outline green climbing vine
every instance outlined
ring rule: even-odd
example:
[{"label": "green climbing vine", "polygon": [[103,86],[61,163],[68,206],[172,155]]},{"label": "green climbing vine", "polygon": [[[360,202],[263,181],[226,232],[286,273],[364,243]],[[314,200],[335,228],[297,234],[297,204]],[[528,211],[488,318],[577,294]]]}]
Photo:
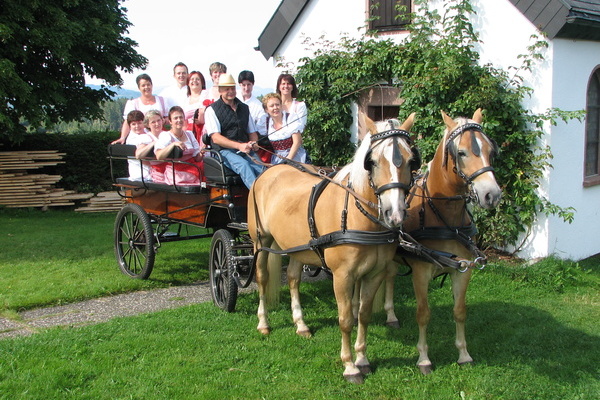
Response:
[{"label": "green climbing vine", "polygon": [[378,38],[368,31],[359,40],[345,37],[335,43],[322,38],[315,41],[306,38],[305,44],[313,49],[315,56],[301,59],[296,74],[300,92],[299,97],[308,103],[310,112],[304,138],[305,145],[315,163],[323,165],[341,165],[348,162],[355,148],[349,139],[353,105],[362,89],[382,83],[399,85],[404,102],[400,108],[400,120],[414,111],[418,113],[413,131],[419,135],[417,143],[426,161],[432,157],[443,132],[440,109],[452,116],[471,116],[478,107],[484,110],[484,130],[501,145],[501,154],[496,160],[496,176],[504,191],[503,200],[496,210],[475,210],[481,241],[485,246],[502,247],[516,244],[521,234],[528,232],[540,212],[559,216],[569,223],[573,218],[573,208],[560,208],[541,196],[538,192],[545,168],[550,168],[551,150],[539,144],[544,123],[581,118],[583,112],[569,112],[556,109],[537,115],[524,108],[523,101],[533,90],[523,85],[523,73],[531,69],[542,58],[547,42],[536,37],[521,58],[522,64],[507,71],[481,64],[474,46],[480,41],[469,19],[473,11],[469,0],[446,0],[443,15],[434,10],[426,10],[426,0],[414,0],[420,12],[413,15],[408,39],[400,44]]}]

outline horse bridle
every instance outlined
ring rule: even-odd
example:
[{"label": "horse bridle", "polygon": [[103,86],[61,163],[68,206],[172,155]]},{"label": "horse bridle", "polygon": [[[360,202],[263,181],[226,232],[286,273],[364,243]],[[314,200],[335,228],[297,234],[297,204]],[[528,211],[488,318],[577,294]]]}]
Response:
[{"label": "horse bridle", "polygon": [[408,131],[400,129],[391,129],[386,131],[371,135],[371,145],[365,156],[364,167],[369,173],[369,179],[370,185],[374,188],[376,196],[378,196],[385,191],[393,189],[403,189],[407,195],[413,185],[413,179],[411,176],[411,182],[407,184],[400,182],[393,182],[376,187],[372,179],[372,173],[373,163],[371,156],[373,149],[384,140],[391,137],[394,143],[393,145],[392,162],[396,168],[400,168],[404,161],[398,145],[398,137],[406,140],[411,147],[413,155],[410,165],[411,171],[416,170],[420,167],[420,156],[417,148],[413,146],[413,142]]},{"label": "horse bridle", "polygon": [[[454,161],[454,167],[453,169],[456,174],[464,180],[467,185],[471,185],[476,178],[486,172],[494,172],[495,170],[491,165],[483,167],[468,176],[461,170],[455,148],[454,141],[457,137],[470,130],[479,132],[487,139],[488,139],[492,147],[492,151],[490,154],[490,164],[495,153],[497,153],[497,144],[485,134],[481,125],[476,123],[468,123],[458,127],[448,135],[445,145],[445,149],[444,166],[447,161],[447,154],[449,151]],[[473,155],[474,154],[479,157],[481,153],[481,150],[473,135],[472,146]]]}]

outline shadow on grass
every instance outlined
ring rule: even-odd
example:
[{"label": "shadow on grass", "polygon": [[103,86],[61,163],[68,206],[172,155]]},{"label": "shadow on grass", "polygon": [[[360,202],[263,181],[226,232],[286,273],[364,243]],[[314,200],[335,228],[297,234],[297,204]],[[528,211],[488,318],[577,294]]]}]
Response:
[{"label": "shadow on grass", "polygon": [[189,283],[189,277],[193,276],[198,280],[208,280],[208,252],[201,250],[196,251],[170,252],[160,252],[156,255],[154,268],[150,279],[159,282],[167,284],[172,284],[176,285]]},{"label": "shadow on grass", "polygon": [[[536,373],[567,384],[574,384],[580,381],[582,375],[598,376],[600,361],[600,337],[573,328],[558,320],[550,313],[535,307],[502,301],[472,301],[468,304],[467,337],[469,352],[475,361],[475,365],[508,368],[515,364],[530,366]],[[330,280],[302,284],[301,297],[306,322],[315,336],[322,330],[338,326],[337,308]],[[418,339],[414,299],[407,298],[406,304],[396,304],[396,313],[403,323],[399,331],[390,328],[370,329],[369,338],[376,336],[383,340],[393,341],[413,349],[414,358],[401,356],[377,358],[375,368],[389,368],[404,366],[414,367],[417,359],[415,347]],[[428,331],[429,356],[436,367],[454,365],[459,355],[454,345],[455,325],[452,316],[452,304],[431,306],[431,320]],[[289,293],[286,286],[281,293],[281,303],[273,312],[290,315],[286,318],[280,318],[272,325],[273,330],[288,329],[292,326]],[[237,312],[255,316],[258,301],[256,294],[241,297]],[[371,325],[384,325],[385,315],[380,312],[373,315]]]}]

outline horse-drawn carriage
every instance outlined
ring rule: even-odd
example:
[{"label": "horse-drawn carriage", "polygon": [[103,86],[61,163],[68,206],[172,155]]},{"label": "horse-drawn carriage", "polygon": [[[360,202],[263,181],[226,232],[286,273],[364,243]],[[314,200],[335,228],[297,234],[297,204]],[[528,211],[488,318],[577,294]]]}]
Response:
[{"label": "horse-drawn carriage", "polygon": [[[162,242],[195,238],[171,233],[170,226],[193,225],[207,228],[207,233],[195,237],[212,237],[209,266],[213,299],[218,306],[229,311],[234,310],[238,287],[249,285],[255,271],[259,291],[258,330],[266,335],[271,331],[267,318],[269,292],[279,290],[280,276],[272,273],[269,254],[288,254],[290,260],[287,270],[293,318],[298,334],[310,337],[310,331],[304,321],[300,304],[299,285],[304,264],[328,268],[332,275],[342,335],[341,357],[345,368],[343,377],[352,382],[362,382],[370,367],[366,354],[366,335],[375,293],[385,280],[387,289],[385,307],[390,324],[398,321],[393,311],[392,290],[398,262],[406,262],[413,270],[419,329],[419,367],[424,374],[431,371],[425,336],[429,317],[426,288],[432,277],[447,272],[452,278],[455,302],[456,340],[460,363],[473,362],[467,351],[464,331],[465,313],[465,295],[471,271],[481,260],[469,260],[481,254],[472,241],[472,221],[465,205],[472,200],[484,207],[494,207],[499,201],[501,192],[495,180],[491,163],[497,145],[483,134],[479,109],[471,119],[452,120],[444,114],[446,132],[425,177],[415,184],[414,173],[421,163],[408,131],[413,125],[413,115],[403,123],[388,121],[369,125],[370,140],[364,139],[357,150],[353,161],[332,177],[327,177],[306,166],[296,165],[280,165],[267,169],[248,191],[221,162],[218,152],[210,151],[211,157],[204,157],[205,184],[190,187],[159,185],[116,178],[116,185],[129,202],[119,213],[115,225],[115,251],[122,271],[134,277],[146,278],[151,272],[155,251]],[[356,318],[358,325],[354,360],[350,340]],[[131,150],[119,153],[112,149],[111,159],[131,157]],[[421,238],[417,241],[403,231],[403,226],[410,226],[412,232]],[[355,294],[360,300],[352,302]]]},{"label": "horse-drawn carriage", "polygon": [[[212,237],[209,260],[209,270],[212,296],[216,306],[233,312],[237,299],[238,289],[249,286],[253,272],[253,245],[247,233],[246,215],[248,192],[240,177],[224,166],[218,152],[207,148],[202,171],[205,181],[197,185],[185,185],[157,183],[146,180],[134,180],[115,176],[116,162],[128,160],[135,157],[135,145],[109,145],[109,156],[113,181],[118,192],[127,202],[117,215],[114,230],[114,244],[117,261],[122,272],[134,278],[145,279],[150,276],[155,262],[155,254],[163,243]],[[193,169],[199,166],[178,160],[178,148],[174,148],[174,152],[166,163],[187,165]],[[189,226],[203,228],[203,233],[190,233]],[[176,167],[168,169],[175,175]],[[155,159],[147,158],[140,161],[149,161]]]}]

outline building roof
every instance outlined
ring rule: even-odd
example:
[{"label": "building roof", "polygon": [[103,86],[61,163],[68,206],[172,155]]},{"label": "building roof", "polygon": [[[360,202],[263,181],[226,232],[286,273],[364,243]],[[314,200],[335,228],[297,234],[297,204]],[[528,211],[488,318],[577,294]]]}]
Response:
[{"label": "building roof", "polygon": [[[600,0],[509,0],[518,10],[540,30],[548,35],[548,39],[561,38],[600,41]],[[282,0],[279,6],[265,27],[258,39],[258,45],[255,49],[261,52],[267,60],[273,56],[310,0]]]},{"label": "building roof", "polygon": [[282,0],[277,9],[265,27],[258,39],[258,46],[254,49],[261,52],[267,60],[274,55],[278,48],[281,44],[292,27],[294,23],[310,0]]},{"label": "building roof", "polygon": [[562,38],[589,40],[600,40],[600,0],[510,0],[513,5],[529,20],[539,29],[543,32],[547,34],[549,39]]}]

